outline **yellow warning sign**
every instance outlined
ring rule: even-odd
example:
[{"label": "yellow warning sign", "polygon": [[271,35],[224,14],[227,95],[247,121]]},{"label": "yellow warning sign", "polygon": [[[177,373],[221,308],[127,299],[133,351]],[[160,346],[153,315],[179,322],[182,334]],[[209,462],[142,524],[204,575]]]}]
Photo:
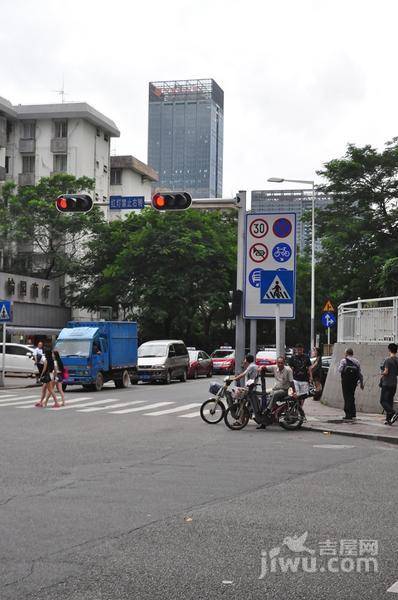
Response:
[{"label": "yellow warning sign", "polygon": [[330,299],[326,300],[326,301],[322,310],[322,312],[335,312],[335,309]]}]

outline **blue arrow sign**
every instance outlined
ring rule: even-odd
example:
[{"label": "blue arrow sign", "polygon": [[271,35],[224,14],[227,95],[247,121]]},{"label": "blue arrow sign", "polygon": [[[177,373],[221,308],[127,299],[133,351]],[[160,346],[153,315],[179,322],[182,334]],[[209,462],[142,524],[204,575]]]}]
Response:
[{"label": "blue arrow sign", "polygon": [[0,300],[0,323],[11,322],[12,320],[12,316],[11,301],[5,300]]},{"label": "blue arrow sign", "polygon": [[261,276],[261,291],[260,302],[263,304],[294,304],[294,272],[286,270],[273,270],[271,271],[262,271]]},{"label": "blue arrow sign", "polygon": [[143,209],[145,205],[145,200],[144,196],[110,196],[109,208],[112,210],[129,209]]},{"label": "blue arrow sign", "polygon": [[329,328],[336,325],[337,320],[335,316],[332,312],[327,312],[323,313],[321,318],[323,326],[326,328]]}]

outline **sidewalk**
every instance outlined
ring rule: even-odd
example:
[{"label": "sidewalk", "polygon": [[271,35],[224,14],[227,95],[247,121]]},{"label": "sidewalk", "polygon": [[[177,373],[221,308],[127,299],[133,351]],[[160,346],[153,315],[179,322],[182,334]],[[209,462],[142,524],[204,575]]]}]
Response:
[{"label": "sidewalk", "polygon": [[316,402],[309,398],[304,402],[304,409],[306,414],[307,420],[303,425],[303,429],[323,432],[329,435],[341,435],[364,438],[398,444],[398,422],[391,426],[384,425],[385,419],[385,415],[378,414],[358,413],[356,422],[352,424],[346,424],[341,421],[345,411],[336,408],[324,405],[320,402]]},{"label": "sidewalk", "polygon": [[34,388],[40,386],[36,382],[35,378],[31,377],[21,376],[16,375],[16,376],[7,375],[5,378],[5,387],[0,389],[1,390],[17,389],[26,388]]}]

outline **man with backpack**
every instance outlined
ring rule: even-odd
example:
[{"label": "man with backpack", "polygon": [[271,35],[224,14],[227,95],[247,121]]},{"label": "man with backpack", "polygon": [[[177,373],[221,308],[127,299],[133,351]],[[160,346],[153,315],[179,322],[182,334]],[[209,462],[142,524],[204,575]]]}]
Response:
[{"label": "man with backpack", "polygon": [[394,343],[388,344],[389,356],[384,362],[382,366],[382,371],[380,383],[381,392],[380,399],[380,403],[385,411],[386,417],[385,425],[391,425],[396,420],[396,416],[393,405],[395,395],[397,387],[398,365],[398,360],[397,356],[398,346]]},{"label": "man with backpack", "polygon": [[339,371],[341,375],[342,389],[343,393],[345,417],[343,418],[343,422],[353,422],[356,418],[355,395],[356,388],[359,381],[361,389],[364,389],[363,378],[359,361],[353,356],[353,350],[349,347],[345,352],[345,357],[340,362],[339,367]]}]

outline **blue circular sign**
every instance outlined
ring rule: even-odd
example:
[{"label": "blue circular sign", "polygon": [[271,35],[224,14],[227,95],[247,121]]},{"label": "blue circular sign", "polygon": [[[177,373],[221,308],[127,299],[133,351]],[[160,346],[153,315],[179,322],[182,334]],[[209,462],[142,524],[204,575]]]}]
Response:
[{"label": "blue circular sign", "polygon": [[272,251],[273,258],[277,261],[282,263],[287,261],[291,258],[292,254],[292,250],[290,246],[288,244],[284,243],[279,243],[274,246],[274,247]]},{"label": "blue circular sign", "polygon": [[292,228],[292,224],[290,220],[286,218],[279,218],[274,222],[273,227],[273,233],[278,237],[282,238],[286,237],[291,234]]},{"label": "blue circular sign", "polygon": [[263,270],[264,269],[258,268],[256,268],[251,271],[249,275],[249,282],[252,286],[256,288],[260,288],[261,282],[261,274]]}]

